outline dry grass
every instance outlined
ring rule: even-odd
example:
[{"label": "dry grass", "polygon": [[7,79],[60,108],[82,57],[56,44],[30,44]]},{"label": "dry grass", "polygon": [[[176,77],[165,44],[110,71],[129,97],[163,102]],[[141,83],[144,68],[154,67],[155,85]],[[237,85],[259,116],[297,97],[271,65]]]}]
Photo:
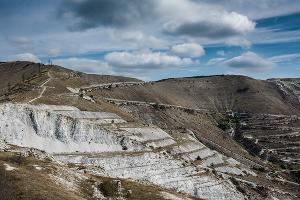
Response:
[{"label": "dry grass", "polygon": [[[163,198],[160,192],[165,191],[167,190],[163,190],[163,189],[153,185],[149,185],[143,184],[128,180],[123,180],[122,178],[121,183],[123,189],[124,187],[124,191],[122,192],[122,196],[129,200],[163,200],[166,198]],[[105,177],[91,176],[89,180],[88,179],[85,185],[84,183],[84,188],[88,188],[92,184],[99,183],[103,183],[98,185],[98,188],[104,193],[106,197],[116,197],[118,196],[116,192],[117,192],[115,183],[114,181],[118,179],[116,179]],[[178,196],[186,197],[186,195],[176,194]],[[188,197],[191,199],[197,199],[199,198]],[[169,191],[169,193],[174,193],[170,191]]]},{"label": "dry grass", "polygon": [[[53,169],[54,165],[46,161],[37,160],[31,157],[23,158],[19,158],[19,154],[9,153],[0,153],[0,200],[17,200],[15,199],[29,200],[35,199],[36,200],[51,200],[80,199],[84,199],[79,195],[74,193],[66,190],[60,187],[51,180],[48,175]],[[4,167],[4,162],[18,169],[11,171],[6,171]],[[45,169],[41,171],[36,170],[32,165],[37,164]]]}]

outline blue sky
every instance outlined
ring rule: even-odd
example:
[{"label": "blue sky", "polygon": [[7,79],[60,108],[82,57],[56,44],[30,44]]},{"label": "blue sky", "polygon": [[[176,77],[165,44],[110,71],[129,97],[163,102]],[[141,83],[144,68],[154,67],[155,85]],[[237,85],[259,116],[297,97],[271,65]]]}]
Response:
[{"label": "blue sky", "polygon": [[120,75],[130,76],[148,80],[155,80],[172,77],[224,74],[241,74],[260,79],[265,79],[275,77],[300,77],[300,1],[290,0],[148,0],[53,0],[49,1],[33,0],[0,0],[0,60],[4,61],[19,60],[26,60],[47,63],[50,58],[53,63],[72,69],[89,73]]}]

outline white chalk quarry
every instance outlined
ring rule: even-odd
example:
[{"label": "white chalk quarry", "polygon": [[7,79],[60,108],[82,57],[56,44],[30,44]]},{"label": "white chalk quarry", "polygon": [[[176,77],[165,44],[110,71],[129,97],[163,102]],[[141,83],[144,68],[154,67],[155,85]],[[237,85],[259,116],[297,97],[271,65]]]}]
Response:
[{"label": "white chalk quarry", "polygon": [[[207,170],[214,167],[223,173],[244,175],[245,166],[236,161],[208,148],[193,137],[184,137],[184,141],[178,141],[161,129],[154,127],[146,127],[136,124],[127,125],[126,121],[112,113],[97,112],[97,113],[80,111],[76,108],[67,106],[36,106],[24,104],[1,104],[0,109],[0,140],[4,140],[11,144],[27,147],[33,147],[53,154],[56,159],[67,163],[69,162],[87,166],[86,172],[98,175],[129,179],[150,183],[158,186],[204,199],[244,199],[243,195],[238,191],[228,178],[220,178]],[[119,120],[120,124],[110,121],[111,119]],[[58,182],[63,181],[56,177],[52,177]],[[194,164],[195,159],[200,163]],[[105,124],[101,122],[107,120]]]},{"label": "white chalk quarry", "polygon": [[[73,113],[77,110],[77,112],[82,112],[74,108],[66,107],[60,107],[54,106],[52,111],[50,106],[32,106],[17,104],[4,104],[0,106],[0,139],[4,139],[9,143],[21,146],[31,147],[43,150],[50,153],[69,152],[96,152],[121,151],[126,144],[127,150],[139,150],[143,148],[141,145],[136,145],[134,141],[131,141],[122,134],[122,135],[107,129],[98,124],[70,117],[68,114]],[[66,116],[60,113],[66,108]],[[85,112],[82,117],[86,116]]]}]

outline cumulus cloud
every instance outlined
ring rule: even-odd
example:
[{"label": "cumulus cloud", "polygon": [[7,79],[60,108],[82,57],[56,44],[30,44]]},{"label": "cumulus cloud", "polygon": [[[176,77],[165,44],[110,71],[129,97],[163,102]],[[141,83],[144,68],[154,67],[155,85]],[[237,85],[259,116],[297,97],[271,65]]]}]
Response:
[{"label": "cumulus cloud", "polygon": [[38,63],[41,62],[39,58],[35,55],[31,53],[21,53],[23,54],[18,54],[10,57],[9,60],[25,61],[34,62]]},{"label": "cumulus cloud", "polygon": [[250,71],[264,71],[269,70],[275,67],[275,64],[272,62],[262,57],[261,57],[253,52],[247,52],[241,55],[230,59],[223,62],[226,66],[237,69],[240,69]]},{"label": "cumulus cloud", "polygon": [[60,66],[79,71],[92,74],[109,74],[116,75],[116,74],[147,79],[147,74],[144,72],[152,72],[156,70],[172,69],[177,68],[183,67],[190,66],[195,63],[189,58],[181,58],[176,56],[161,52],[154,52],[150,50],[141,50],[143,51],[126,52],[128,51],[116,52],[112,52],[105,55],[104,59],[100,59],[98,60],[94,59],[80,58],[74,57],[61,59],[57,59],[53,60],[53,63]]},{"label": "cumulus cloud", "polygon": [[182,35],[196,37],[213,38],[224,38],[233,36],[238,35],[242,35],[250,32],[255,29],[255,23],[248,19],[247,17],[234,12],[228,13],[224,12],[213,16],[209,16],[205,18],[180,21],[170,21],[164,25],[164,31],[169,34],[177,36]]},{"label": "cumulus cloud", "polygon": [[92,59],[80,58],[73,57],[71,58],[61,59],[57,59],[53,60],[53,63],[57,65],[61,66],[74,70],[92,74],[114,74],[111,66],[106,63],[102,61]]},{"label": "cumulus cloud", "polygon": [[128,52],[113,52],[106,55],[105,58],[106,62],[113,66],[115,70],[122,71],[144,71],[158,69],[160,69],[182,67],[193,64],[193,61],[189,58],[182,58],[164,53],[160,52],[153,52],[149,50],[144,51]]},{"label": "cumulus cloud", "polygon": [[205,54],[205,50],[204,49],[201,45],[194,43],[184,43],[182,44],[175,45],[171,48],[171,52],[176,55],[182,57],[199,57],[204,55]]}]

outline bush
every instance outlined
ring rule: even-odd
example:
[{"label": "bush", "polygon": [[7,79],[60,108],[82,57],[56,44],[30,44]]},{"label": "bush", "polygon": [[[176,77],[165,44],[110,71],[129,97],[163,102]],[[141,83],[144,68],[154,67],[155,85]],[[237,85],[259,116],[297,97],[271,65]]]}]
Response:
[{"label": "bush", "polygon": [[258,166],[253,166],[253,169],[260,172],[264,172],[262,173],[266,172],[266,169],[262,167]]},{"label": "bush", "polygon": [[187,108],[185,108],[184,111],[189,114],[193,114],[194,115],[195,114],[195,110]]},{"label": "bush", "polygon": [[268,196],[268,192],[266,188],[263,186],[257,186],[256,189],[257,192],[264,197],[267,197]]},{"label": "bush", "polygon": [[19,165],[23,164],[26,159],[25,157],[20,154],[15,154],[12,156],[7,158],[7,162],[8,161],[12,163]]},{"label": "bush", "polygon": [[111,181],[105,181],[99,185],[98,188],[102,193],[105,197],[113,197],[117,195],[117,185]]},{"label": "bush", "polygon": [[157,103],[156,103],[152,105],[154,109],[158,110],[161,109],[159,110],[164,110],[167,108],[163,105],[161,105]]},{"label": "bush", "polygon": [[202,160],[200,156],[197,156],[196,160]]},{"label": "bush", "polygon": [[237,93],[242,93],[246,92],[250,89],[247,85],[246,87],[237,89]]},{"label": "bush", "polygon": [[224,131],[228,130],[229,128],[230,130],[230,124],[227,122],[223,121],[223,122],[218,123],[218,128],[219,128]]}]

